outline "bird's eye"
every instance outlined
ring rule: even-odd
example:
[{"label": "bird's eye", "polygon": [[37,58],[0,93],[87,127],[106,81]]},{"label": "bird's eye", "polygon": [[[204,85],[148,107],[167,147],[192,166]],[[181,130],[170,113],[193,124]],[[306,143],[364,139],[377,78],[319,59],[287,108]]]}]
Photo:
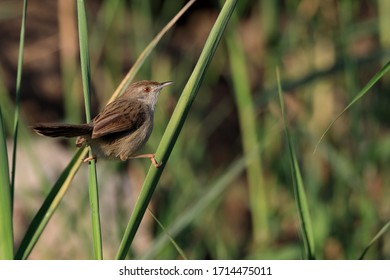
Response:
[{"label": "bird's eye", "polygon": [[145,87],[143,91],[146,93],[149,93],[151,89],[149,86],[147,87]]}]

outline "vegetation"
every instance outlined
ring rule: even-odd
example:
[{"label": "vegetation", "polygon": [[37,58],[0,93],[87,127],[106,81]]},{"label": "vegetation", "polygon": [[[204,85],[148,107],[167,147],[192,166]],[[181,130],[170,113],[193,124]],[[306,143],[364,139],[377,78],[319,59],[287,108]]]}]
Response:
[{"label": "vegetation", "polygon": [[[34,1],[3,1],[0,5],[1,34],[0,72],[0,259],[88,259],[93,258],[172,259],[390,259],[389,157],[390,149],[388,98],[386,94],[390,86],[388,74],[390,41],[387,29],[389,5],[386,0],[297,1],[196,1],[181,12],[187,1],[114,0],[40,1],[47,9],[36,9]],[[73,142],[45,138],[35,135],[28,126],[35,122],[82,122],[95,114],[129,82],[142,79],[161,81],[173,79],[174,83],[161,94],[157,105],[154,130],[144,152],[155,152],[164,164],[160,170],[150,166],[150,161],[137,159],[126,162],[97,161],[95,169],[81,162],[89,150],[76,150]]]}]

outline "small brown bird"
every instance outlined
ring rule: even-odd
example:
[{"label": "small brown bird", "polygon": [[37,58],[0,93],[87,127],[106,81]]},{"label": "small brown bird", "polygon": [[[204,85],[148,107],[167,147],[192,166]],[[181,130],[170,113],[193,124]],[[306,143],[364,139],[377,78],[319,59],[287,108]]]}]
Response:
[{"label": "small brown bird", "polygon": [[154,154],[150,154],[134,155],[148,140],[153,128],[154,109],[160,92],[164,87],[173,83],[170,81],[161,83],[150,81],[140,81],[130,84],[123,94],[104,108],[102,112],[95,117],[90,123],[82,124],[51,124],[43,123],[34,125],[33,129],[39,134],[52,137],[78,137],[76,141],[76,146],[79,147],[86,145],[91,147],[92,151],[92,157],[86,158],[84,161],[100,158],[127,160],[131,158],[149,158],[157,169],[161,164],[157,163]]}]

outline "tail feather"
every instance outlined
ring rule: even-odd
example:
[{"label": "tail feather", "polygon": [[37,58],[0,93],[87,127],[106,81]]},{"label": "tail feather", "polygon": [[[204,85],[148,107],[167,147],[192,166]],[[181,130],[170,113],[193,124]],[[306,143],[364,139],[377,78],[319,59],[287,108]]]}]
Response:
[{"label": "tail feather", "polygon": [[91,125],[85,124],[78,125],[72,124],[51,124],[39,123],[41,124],[37,124],[32,127],[35,132],[41,135],[52,137],[68,137],[68,138],[85,135],[91,134],[93,129]]}]

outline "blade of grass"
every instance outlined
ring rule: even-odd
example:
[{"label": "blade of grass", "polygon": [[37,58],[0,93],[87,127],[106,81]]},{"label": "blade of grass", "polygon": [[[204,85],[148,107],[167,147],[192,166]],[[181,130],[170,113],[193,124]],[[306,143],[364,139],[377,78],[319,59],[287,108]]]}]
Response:
[{"label": "blade of grass", "polygon": [[339,114],[330,124],[326,129],[324,133],[321,136],[316,145],[313,153],[315,153],[318,147],[318,146],[332,126],[345,112],[359,100],[373,87],[373,85],[377,83],[379,79],[381,79],[390,69],[390,61],[385,64],[363,88],[353,99]]},{"label": "blade of grass", "polygon": [[8,157],[6,147],[6,136],[3,124],[2,112],[0,108],[0,121],[1,139],[0,148],[1,152],[0,156],[2,164],[2,168],[0,170],[1,182],[0,191],[0,204],[1,202],[0,211],[1,211],[0,216],[1,220],[0,225],[0,259],[13,259],[13,223],[12,218],[15,183],[16,165],[16,158],[20,109],[20,94],[24,49],[25,27],[28,1],[24,0],[23,4],[22,19],[20,33],[20,38],[17,69],[15,104],[14,119],[13,134],[13,141],[11,177],[9,175]]},{"label": "blade of grass", "polygon": [[[24,44],[25,32],[25,28],[27,9],[27,5],[28,1],[24,0],[23,5],[22,19],[20,33],[20,38],[18,58],[17,72],[16,85],[15,110],[14,120],[13,137],[12,165],[11,174],[11,202],[13,206],[14,189],[15,185],[16,163],[17,142],[18,136],[19,126],[20,104],[20,94],[22,71],[23,62]],[[13,207],[11,205],[11,210]]]},{"label": "blade of grass", "polygon": [[45,199],[41,207],[33,219],[25,235],[15,256],[16,259],[27,259],[33,248],[41,235],[43,230],[47,224],[69,187],[71,182],[73,179],[81,164],[80,164],[87,155],[87,149],[78,149],[71,161],[62,173]]},{"label": "blade of grass", "polygon": [[184,252],[181,248],[176,242],[171,235],[157,218],[150,209],[149,207],[148,210],[150,214],[163,231],[165,235],[170,241],[174,246],[180,255],[184,260],[188,260]]},{"label": "blade of grass", "polygon": [[[246,68],[245,55],[238,36],[237,30],[231,30],[226,37],[227,46],[234,91],[234,95],[238,112],[239,121],[244,153],[248,157],[253,150],[253,147],[257,146],[259,141],[257,133],[255,112],[254,107],[254,102],[251,95],[250,84],[248,78],[248,72]],[[247,164],[247,177],[249,188],[249,198],[251,211],[251,215],[253,227],[253,235],[254,247],[260,247],[268,242],[269,236],[268,213],[266,192],[263,180],[262,171],[262,163],[259,154],[252,162]],[[238,23],[236,17],[233,18],[234,23]]]},{"label": "blade of grass", "polygon": [[[42,232],[46,226],[54,211],[65,194],[74,175],[81,165],[88,152],[88,148],[83,148],[76,153],[68,167],[63,172],[38,212],[29,226],[17,253],[17,259],[26,259],[30,253]],[[189,7],[193,4],[195,0],[191,1],[179,12],[180,16],[175,16],[163,29],[144,50],[144,51],[137,60],[115,92],[111,100],[117,97],[125,85],[129,84],[142,65],[165,34],[177,21]],[[67,171],[67,169],[72,169],[72,172]]]},{"label": "blade of grass", "polygon": [[[91,77],[90,65],[88,41],[87,20],[84,0],[78,0],[77,4],[79,31],[80,57],[81,63],[81,70],[83,85],[83,89],[85,104],[86,119],[88,123],[91,121],[91,115],[90,111],[91,101],[91,88],[90,75]],[[99,198],[97,177],[96,164],[96,160],[91,160],[89,163],[89,190],[91,213],[94,251],[95,259],[103,259],[101,229],[99,207]],[[93,156],[90,147],[89,149],[89,157]]]},{"label": "blade of grass", "polygon": [[366,247],[359,258],[359,260],[363,260],[365,256],[365,255],[374,243],[382,236],[387,232],[390,227],[390,221],[386,223],[381,229],[374,237]]},{"label": "blade of grass", "polygon": [[287,141],[289,150],[292,176],[294,192],[300,220],[301,224],[301,229],[303,237],[303,241],[305,249],[306,259],[315,259],[315,248],[314,239],[311,222],[309,208],[305,191],[301,174],[299,166],[296,155],[294,149],[294,145],[288,129],[284,107],[284,104],[282,91],[280,78],[279,73],[278,68],[276,72],[277,78],[279,98],[284,126]]},{"label": "blade of grass", "polygon": [[121,242],[116,258],[119,259],[125,259],[137,230],[161,175],[171,152],[174,146],[183,125],[192,103],[194,100],[205,74],[205,72],[215,52],[228,22],[234,10],[237,0],[227,0],[224,5],[211,31],[196,65],[184,89],[166,129],[156,153],[156,157],[164,164],[158,169],[153,166],[150,167],[138,198]]},{"label": "blade of grass", "polygon": [[[94,257],[99,260],[103,259],[102,239],[101,232],[100,214],[99,209],[99,199],[98,186],[97,177],[96,162],[97,161],[93,160],[89,162],[89,193],[92,223],[93,239]],[[90,154],[91,156],[91,151]]]},{"label": "blade of grass", "polygon": [[6,141],[6,135],[4,126],[3,121],[2,112],[0,107],[0,172],[0,259],[2,260],[6,259],[10,260],[13,259],[14,252],[13,251],[13,232],[12,209],[12,201],[10,179],[9,171],[7,150]]}]

